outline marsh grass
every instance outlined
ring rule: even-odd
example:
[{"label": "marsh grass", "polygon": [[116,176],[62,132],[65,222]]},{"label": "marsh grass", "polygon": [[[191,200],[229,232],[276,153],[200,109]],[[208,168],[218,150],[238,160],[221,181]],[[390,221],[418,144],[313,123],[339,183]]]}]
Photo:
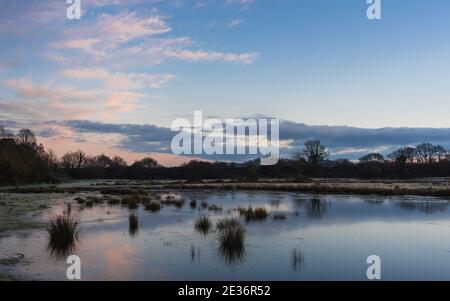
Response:
[{"label": "marsh grass", "polygon": [[263,221],[267,219],[268,215],[267,211],[266,209],[262,207],[258,208],[254,208],[250,206],[248,207],[239,207],[235,209],[240,215],[244,217],[247,222],[254,221]]},{"label": "marsh grass", "polygon": [[152,201],[145,206],[145,210],[147,211],[154,212],[159,212],[161,209],[161,203],[158,201]]},{"label": "marsh grass", "polygon": [[193,209],[196,209],[197,205],[197,201],[196,200],[192,200],[190,203],[190,207]]},{"label": "marsh grass", "polygon": [[86,201],[84,198],[78,197],[74,199],[78,204],[84,204]]},{"label": "marsh grass", "polygon": [[75,250],[79,235],[78,226],[78,222],[73,219],[70,215],[64,215],[60,216],[57,216],[51,219],[47,227],[47,231],[49,235],[49,240],[48,249],[50,250],[51,254],[61,258],[64,258]]},{"label": "marsh grass", "polygon": [[220,207],[216,205],[210,205],[208,209],[209,211],[218,212],[223,210],[222,207]]},{"label": "marsh grass", "polygon": [[113,198],[109,199],[107,203],[110,205],[117,205],[121,203],[121,200],[116,198]]},{"label": "marsh grass", "polygon": [[218,222],[217,225],[218,230],[219,252],[223,257],[227,263],[233,264],[243,260],[245,257],[245,248],[244,244],[246,233],[245,229],[237,220],[231,219],[226,219]]},{"label": "marsh grass", "polygon": [[177,208],[177,209],[181,209],[184,205],[185,201],[183,200],[179,200],[172,198],[167,198],[166,200],[162,200],[161,203],[165,206],[173,206]]},{"label": "marsh grass", "polygon": [[135,214],[130,214],[128,219],[129,221],[129,233],[132,237],[136,236],[139,231],[139,217]]},{"label": "marsh grass", "polygon": [[122,206],[128,207],[130,209],[137,209],[139,206],[139,204],[145,202],[147,198],[146,197],[141,195],[136,194],[134,195],[129,195],[122,198],[121,202]]},{"label": "marsh grass", "polygon": [[196,231],[204,235],[206,235],[210,232],[212,225],[211,221],[210,221],[209,217],[205,216],[201,216],[203,217],[200,217],[195,221],[194,226]]},{"label": "marsh grass", "polygon": [[276,214],[273,216],[273,220],[278,221],[282,221],[287,219],[286,215],[282,214],[278,214],[280,213]]}]

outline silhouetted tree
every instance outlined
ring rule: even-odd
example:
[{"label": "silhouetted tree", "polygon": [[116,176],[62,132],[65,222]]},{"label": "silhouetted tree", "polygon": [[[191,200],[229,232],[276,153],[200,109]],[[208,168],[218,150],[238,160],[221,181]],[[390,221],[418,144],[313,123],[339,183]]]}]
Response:
[{"label": "silhouetted tree", "polygon": [[94,158],[95,166],[95,167],[102,168],[107,168],[111,165],[112,161],[109,157],[103,154],[100,155]]},{"label": "silhouetted tree", "polygon": [[389,158],[395,161],[397,164],[402,165],[406,165],[407,163],[412,164],[414,163],[415,153],[415,148],[411,147],[403,147],[393,152],[389,155]]},{"label": "silhouetted tree", "polygon": [[415,148],[414,156],[415,155],[417,162],[422,163],[432,163],[436,160],[441,160],[445,154],[446,152],[444,148],[442,146],[438,145],[434,145],[430,143],[423,143],[419,145]]},{"label": "silhouetted tree", "polygon": [[135,167],[147,168],[155,168],[159,166],[158,162],[152,158],[148,157],[146,157],[139,161],[136,161],[134,164]]},{"label": "silhouetted tree", "polygon": [[78,150],[72,155],[74,155],[75,163],[76,168],[81,168],[86,159],[86,153],[80,150]]},{"label": "silhouetted tree", "polygon": [[366,155],[359,158],[360,163],[361,162],[383,162],[385,158],[384,157],[384,156],[378,153],[371,153]]},{"label": "silhouetted tree", "polygon": [[112,159],[111,163],[111,167],[114,168],[123,168],[127,167],[127,163],[122,157],[116,156]]},{"label": "silhouetted tree", "polygon": [[21,129],[16,136],[17,142],[18,144],[32,146],[36,145],[36,138],[34,134],[31,130],[27,129]]},{"label": "silhouetted tree", "polygon": [[303,155],[311,166],[315,167],[329,156],[329,153],[324,145],[321,144],[320,140],[309,140],[305,142],[305,146],[302,152]]}]

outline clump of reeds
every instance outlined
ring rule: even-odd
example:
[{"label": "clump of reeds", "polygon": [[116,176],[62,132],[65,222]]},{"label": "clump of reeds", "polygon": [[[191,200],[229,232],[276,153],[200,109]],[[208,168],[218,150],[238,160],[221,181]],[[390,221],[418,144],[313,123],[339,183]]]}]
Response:
[{"label": "clump of reeds", "polygon": [[211,228],[212,224],[208,216],[202,216],[197,219],[194,224],[195,230],[200,233],[205,235],[208,234]]},{"label": "clump of reeds", "polygon": [[287,216],[286,218],[286,215],[282,214],[275,214],[273,217],[273,218],[275,221],[279,221],[286,220]]},{"label": "clump of reeds", "polygon": [[179,200],[172,198],[168,198],[166,199],[161,201],[162,204],[166,206],[174,206],[179,209],[181,209],[182,208],[184,204],[184,200]]},{"label": "clump of reeds", "polygon": [[190,207],[193,209],[195,209],[197,206],[197,201],[196,200],[192,200],[190,203]]},{"label": "clump of reeds", "polygon": [[244,217],[247,222],[252,221],[262,221],[268,218],[268,214],[266,209],[262,207],[258,208],[254,208],[250,206],[246,208],[244,207],[238,207],[236,210],[240,215]]},{"label": "clump of reeds", "polygon": [[139,229],[139,217],[135,214],[130,214],[129,217],[129,233],[131,236],[135,236],[138,233]]},{"label": "clump of reeds", "polygon": [[143,199],[141,196],[137,195],[129,195],[122,198],[121,202],[123,206],[128,206],[129,209],[136,209],[139,207],[139,203],[141,203]]},{"label": "clump of reeds", "polygon": [[84,204],[86,201],[84,198],[78,197],[73,200],[77,201],[78,204]]},{"label": "clump of reeds", "polygon": [[245,257],[245,248],[244,244],[246,233],[245,229],[238,221],[231,219],[226,219],[218,222],[217,225],[218,231],[219,251],[228,263],[234,263],[241,260]]},{"label": "clump of reeds", "polygon": [[211,211],[215,212],[222,211],[222,207],[220,207],[216,205],[212,205],[210,206],[209,206],[208,210]]},{"label": "clump of reeds", "polygon": [[49,235],[49,242],[48,247],[52,254],[63,257],[73,251],[78,240],[78,223],[69,215],[60,215],[62,216],[57,216],[51,219],[47,227],[47,231]]},{"label": "clump of reeds", "polygon": [[152,212],[159,212],[161,209],[161,203],[158,201],[152,201],[145,206],[145,210]]},{"label": "clump of reeds", "polygon": [[108,199],[108,204],[111,205],[116,205],[120,204],[121,200],[117,198],[112,198]]}]

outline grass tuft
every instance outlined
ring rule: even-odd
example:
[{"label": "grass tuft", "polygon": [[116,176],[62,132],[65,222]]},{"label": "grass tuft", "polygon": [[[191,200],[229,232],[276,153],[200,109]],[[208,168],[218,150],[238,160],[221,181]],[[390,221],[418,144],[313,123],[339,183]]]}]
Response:
[{"label": "grass tuft", "polygon": [[161,209],[161,203],[157,201],[153,201],[151,202],[145,206],[145,210],[152,212],[159,212]]},{"label": "grass tuft", "polygon": [[228,263],[235,263],[244,259],[245,255],[245,248],[244,244],[246,233],[245,229],[237,220],[229,219],[218,221],[217,226],[218,230],[219,251]]},{"label": "grass tuft", "polygon": [[254,221],[262,221],[267,219],[268,215],[267,211],[264,207],[258,208],[254,208],[250,206],[246,208],[244,207],[238,207],[236,210],[240,215],[244,217],[247,222]]},{"label": "grass tuft", "polygon": [[49,235],[49,243],[48,247],[51,252],[51,254],[60,257],[67,257],[68,254],[74,251],[76,244],[78,241],[78,223],[71,216],[67,215],[63,215],[61,216],[57,216],[52,219],[47,227],[47,231]]}]

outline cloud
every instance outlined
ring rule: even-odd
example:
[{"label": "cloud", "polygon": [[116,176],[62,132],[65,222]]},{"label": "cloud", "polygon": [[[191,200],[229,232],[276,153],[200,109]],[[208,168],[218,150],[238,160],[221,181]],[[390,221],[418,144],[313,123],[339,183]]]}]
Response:
[{"label": "cloud", "polygon": [[79,118],[84,117],[93,112],[92,105],[99,97],[96,93],[89,91],[75,89],[65,86],[55,86],[49,83],[43,84],[34,84],[30,78],[21,78],[3,81],[3,85],[12,91],[15,95],[15,99],[0,99],[0,106],[4,112],[20,118],[53,119],[56,115],[58,119]]},{"label": "cloud", "polygon": [[226,0],[226,4],[229,5],[230,5],[234,4],[239,5],[245,10],[249,9],[251,5],[256,1],[254,0]]},{"label": "cloud", "polygon": [[[318,139],[331,150],[332,158],[342,158],[357,159],[360,155],[372,152],[379,152],[387,154],[400,146],[409,145],[416,145],[426,141],[450,147],[450,129],[444,128],[391,128],[371,129],[337,126],[313,126],[287,121],[281,121],[280,126],[281,152],[282,156],[290,156],[293,151],[302,149],[304,141],[311,139]],[[121,136],[118,142],[118,147],[131,151],[140,152],[148,152],[153,151],[170,153],[170,141],[176,133],[167,128],[152,125],[110,124],[86,121],[68,121],[63,124],[75,131],[83,133],[114,134]],[[257,156],[203,156],[202,158],[214,160],[229,160],[242,161],[254,158]]]},{"label": "cloud", "polygon": [[236,63],[251,64],[259,57],[259,53],[244,53],[240,54],[230,53],[215,52],[197,51],[186,50],[174,49],[166,49],[161,52],[165,57],[170,58],[174,58],[182,60],[194,62],[203,61],[211,62],[220,61]]},{"label": "cloud", "polygon": [[228,28],[232,28],[237,26],[243,23],[246,20],[240,19],[234,19],[232,20],[228,23],[226,27]]},{"label": "cloud", "polygon": [[78,68],[76,69],[67,69],[62,71],[61,74],[67,77],[83,80],[100,80],[111,88],[116,90],[131,89],[129,90],[148,88],[156,89],[160,88],[175,76],[168,74],[159,75],[136,73],[131,73],[111,72],[103,68]]},{"label": "cloud", "polygon": [[104,123],[81,120],[74,120],[62,122],[60,124],[68,127],[72,130],[84,134],[113,134],[120,135],[122,138],[118,141],[117,147],[135,152],[158,152],[169,153],[168,148],[174,133],[168,128],[160,127],[153,125],[120,124]]}]

